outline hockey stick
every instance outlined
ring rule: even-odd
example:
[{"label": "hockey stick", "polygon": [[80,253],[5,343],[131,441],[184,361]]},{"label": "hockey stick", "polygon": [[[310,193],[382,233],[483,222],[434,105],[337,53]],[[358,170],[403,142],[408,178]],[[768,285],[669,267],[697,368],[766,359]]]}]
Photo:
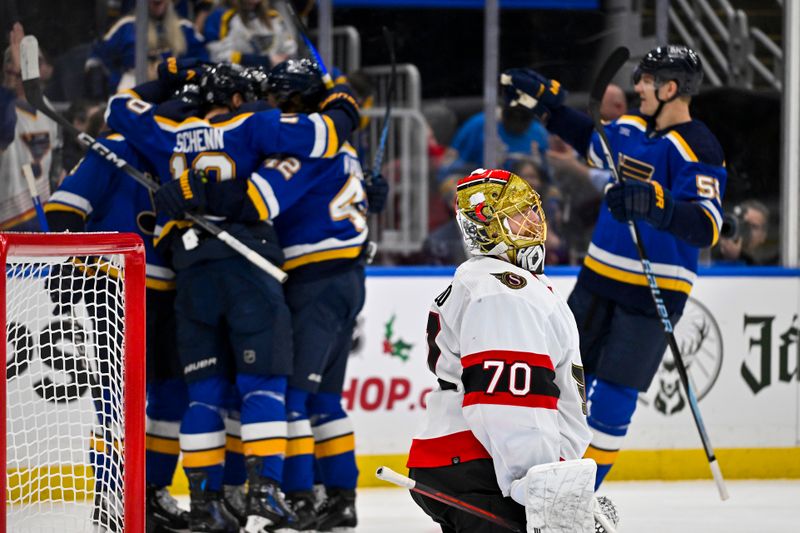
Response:
[{"label": "hockey stick", "polygon": [[308,31],[303,22],[297,14],[292,5],[291,0],[286,0],[285,4],[289,13],[292,18],[301,37],[305,44],[317,63],[322,74],[322,81],[327,89],[334,87],[334,83],[329,72],[324,63],[321,56],[309,37]]},{"label": "hockey stick", "polygon": [[390,55],[391,69],[390,79],[383,125],[379,144],[377,148],[373,165],[373,173],[379,173],[385,150],[391,118],[391,112],[392,100],[396,87],[396,60],[393,36],[385,25],[382,29]]},{"label": "hockey stick", "polygon": [[[86,146],[128,175],[151,192],[155,192],[160,187],[157,183],[86,133],[78,130],[66,119],[55,111],[44,101],[39,78],[38,53],[38,42],[34,36],[29,35],[23,38],[20,46],[21,66],[24,92],[29,103],[35,108],[58,123],[66,131],[75,136]],[[202,217],[191,213],[185,213],[185,218],[222,241],[253,264],[282,283],[287,279],[287,274],[223,229]]]},{"label": "hockey stick", "polygon": [[[511,530],[524,532],[526,528],[487,511],[472,505],[400,474],[387,467],[383,466],[378,468],[375,476],[380,479],[418,493],[489,521]],[[606,533],[616,533],[615,526],[599,509],[598,499],[594,497],[595,507],[593,514],[594,519],[604,528]]]},{"label": "hockey stick", "polygon": [[[682,383],[688,398],[692,414],[700,436],[709,465],[721,499],[726,500],[729,496],[726,485],[701,416],[697,399],[688,377],[687,369],[674,334],[673,327],[656,281],[655,276],[642,242],[637,226],[633,221],[629,221],[629,227],[634,243],[637,247],[644,274],[648,283],[653,301],[660,319]],[[594,124],[595,129],[599,136],[605,160],[617,183],[623,182],[616,166],[600,115],[600,104],[608,84],[629,57],[629,50],[624,47],[618,47],[608,58],[598,74],[591,91],[589,108]]]},{"label": "hockey stick", "polygon": [[505,519],[490,512],[475,506],[435,489],[400,474],[387,467],[383,466],[377,469],[376,476],[380,479],[433,499],[452,507],[468,513],[488,521],[515,532],[521,533],[525,533],[526,529],[523,525]]},{"label": "hockey stick", "polygon": [[24,164],[22,167],[22,171],[28,187],[29,191],[36,213],[37,218],[41,231],[45,232],[49,232],[49,229],[46,218],[36,186],[31,164]]}]

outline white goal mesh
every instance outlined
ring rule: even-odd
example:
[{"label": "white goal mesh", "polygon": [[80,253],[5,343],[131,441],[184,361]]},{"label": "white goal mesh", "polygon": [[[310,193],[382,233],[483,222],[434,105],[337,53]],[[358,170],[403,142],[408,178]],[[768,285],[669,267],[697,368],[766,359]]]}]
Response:
[{"label": "white goal mesh", "polygon": [[6,410],[6,530],[16,532],[128,531],[125,524],[127,454],[126,428],[138,422],[128,419],[128,377],[126,373],[126,315],[125,254],[29,256],[9,254],[5,260]]}]

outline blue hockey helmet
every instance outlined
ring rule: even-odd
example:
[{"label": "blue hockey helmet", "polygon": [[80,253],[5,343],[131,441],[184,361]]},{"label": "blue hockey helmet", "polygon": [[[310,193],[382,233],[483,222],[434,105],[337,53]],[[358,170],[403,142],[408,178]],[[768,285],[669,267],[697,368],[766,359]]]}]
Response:
[{"label": "blue hockey helmet", "polygon": [[694,95],[698,93],[703,79],[702,63],[698,54],[689,47],[682,45],[668,45],[655,48],[643,57],[633,73],[633,81],[637,84],[642,74],[650,74],[654,76],[656,88],[669,81],[675,81],[678,86],[677,96],[686,95]]},{"label": "blue hockey helmet", "polygon": [[277,105],[283,109],[293,101],[295,96],[299,96],[301,104],[305,111],[316,110],[323,98],[326,92],[321,76],[321,72],[316,62],[305,59],[291,59],[281,62],[270,70],[267,79],[267,91],[276,101]]}]

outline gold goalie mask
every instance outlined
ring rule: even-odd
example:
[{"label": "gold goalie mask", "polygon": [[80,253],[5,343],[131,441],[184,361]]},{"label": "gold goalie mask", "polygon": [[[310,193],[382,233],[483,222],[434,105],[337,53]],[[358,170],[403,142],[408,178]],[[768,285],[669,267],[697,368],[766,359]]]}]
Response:
[{"label": "gold goalie mask", "polygon": [[477,169],[468,176],[460,179],[456,188],[456,210],[457,220],[468,249],[474,255],[499,256],[520,267],[535,273],[543,273],[545,255],[546,221],[539,194],[522,178],[508,171]]}]

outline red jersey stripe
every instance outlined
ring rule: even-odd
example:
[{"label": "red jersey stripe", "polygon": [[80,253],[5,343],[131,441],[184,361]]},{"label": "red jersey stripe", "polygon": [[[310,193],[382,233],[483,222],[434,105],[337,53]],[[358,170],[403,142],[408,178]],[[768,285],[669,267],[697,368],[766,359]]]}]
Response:
[{"label": "red jersey stripe", "polygon": [[508,364],[512,364],[515,362],[524,362],[534,367],[542,367],[554,371],[552,360],[549,355],[530,352],[513,351],[503,350],[489,350],[464,356],[462,356],[461,361],[462,367],[465,368],[475,365],[481,364],[487,360],[503,361]]},{"label": "red jersey stripe", "polygon": [[471,431],[467,430],[443,436],[427,439],[413,439],[407,464],[407,468],[431,468],[451,465],[479,459],[487,459],[492,458]]},{"label": "red jersey stripe", "polygon": [[487,394],[483,392],[470,392],[465,395],[462,403],[462,407],[479,404],[506,405],[533,408],[540,408],[557,410],[558,397],[546,395],[532,394],[528,394],[524,396],[516,396],[507,392],[498,392],[491,394]]}]

